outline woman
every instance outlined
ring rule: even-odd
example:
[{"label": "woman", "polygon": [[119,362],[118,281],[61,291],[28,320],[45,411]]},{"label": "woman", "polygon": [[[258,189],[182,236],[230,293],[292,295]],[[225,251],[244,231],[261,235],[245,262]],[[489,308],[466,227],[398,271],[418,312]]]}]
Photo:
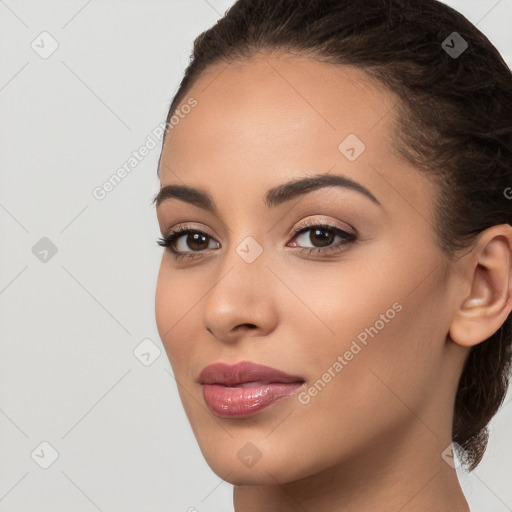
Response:
[{"label": "woman", "polygon": [[435,0],[238,0],[218,23],[195,39],[193,57],[169,109],[159,168],[161,188],[155,200],[164,251],[156,289],[156,323],[176,378],[182,403],[205,459],[215,473],[234,485],[235,512],[274,511],[468,511],[468,505],[457,480],[452,445],[469,471],[479,464],[487,443],[487,425],[504,400],[509,378],[512,337],[512,73],[494,46],[465,16]]}]

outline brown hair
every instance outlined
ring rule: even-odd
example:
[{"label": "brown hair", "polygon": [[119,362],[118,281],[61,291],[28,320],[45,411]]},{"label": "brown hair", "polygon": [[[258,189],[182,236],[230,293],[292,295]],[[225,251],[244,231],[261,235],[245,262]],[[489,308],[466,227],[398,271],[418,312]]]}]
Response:
[{"label": "brown hair", "polygon": [[[393,147],[403,158],[430,176],[440,187],[436,199],[436,242],[452,259],[461,250],[471,246],[480,232],[494,225],[512,223],[512,203],[505,192],[512,184],[512,72],[490,40],[461,14],[437,0],[238,0],[214,26],[195,38],[191,60],[169,108],[167,127],[175,110],[203,71],[214,64],[242,61],[264,51],[282,50],[329,63],[356,66],[397,94],[397,131]],[[455,401],[452,439],[464,449],[458,454],[471,472],[481,461],[488,442],[488,424],[504,401],[510,376],[512,333],[511,315],[494,335],[470,350],[460,379]],[[460,55],[450,54],[448,50],[464,40],[469,47]],[[463,38],[455,40],[454,31]]]}]

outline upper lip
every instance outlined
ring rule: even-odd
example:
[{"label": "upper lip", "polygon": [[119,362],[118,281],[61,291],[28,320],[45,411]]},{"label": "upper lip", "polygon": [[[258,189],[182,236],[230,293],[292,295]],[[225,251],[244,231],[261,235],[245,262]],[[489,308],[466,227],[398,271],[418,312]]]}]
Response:
[{"label": "upper lip", "polygon": [[263,365],[247,361],[243,361],[233,365],[229,365],[225,363],[219,362],[206,366],[199,375],[198,380],[201,384],[219,384],[229,386],[250,382],[273,383],[281,383],[304,382],[303,377],[291,375],[279,370]]}]

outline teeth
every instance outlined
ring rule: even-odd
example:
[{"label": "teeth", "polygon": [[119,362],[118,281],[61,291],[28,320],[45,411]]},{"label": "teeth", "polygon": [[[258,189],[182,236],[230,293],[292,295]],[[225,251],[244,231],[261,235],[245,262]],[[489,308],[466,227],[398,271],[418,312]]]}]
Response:
[{"label": "teeth", "polygon": [[263,385],[266,383],[258,382],[245,382],[247,383],[242,383],[235,386],[240,387],[253,387]]},{"label": "teeth", "polygon": [[254,381],[250,381],[252,382],[247,382],[227,385],[227,387],[257,387],[269,384],[268,382]]}]

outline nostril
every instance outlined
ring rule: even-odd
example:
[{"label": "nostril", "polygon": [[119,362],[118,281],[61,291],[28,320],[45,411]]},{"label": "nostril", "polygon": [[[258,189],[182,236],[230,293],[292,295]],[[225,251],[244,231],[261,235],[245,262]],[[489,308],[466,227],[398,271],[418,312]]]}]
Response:
[{"label": "nostril", "polygon": [[235,331],[240,331],[253,330],[257,329],[257,326],[255,324],[245,323],[243,324],[239,324],[235,329]]}]

